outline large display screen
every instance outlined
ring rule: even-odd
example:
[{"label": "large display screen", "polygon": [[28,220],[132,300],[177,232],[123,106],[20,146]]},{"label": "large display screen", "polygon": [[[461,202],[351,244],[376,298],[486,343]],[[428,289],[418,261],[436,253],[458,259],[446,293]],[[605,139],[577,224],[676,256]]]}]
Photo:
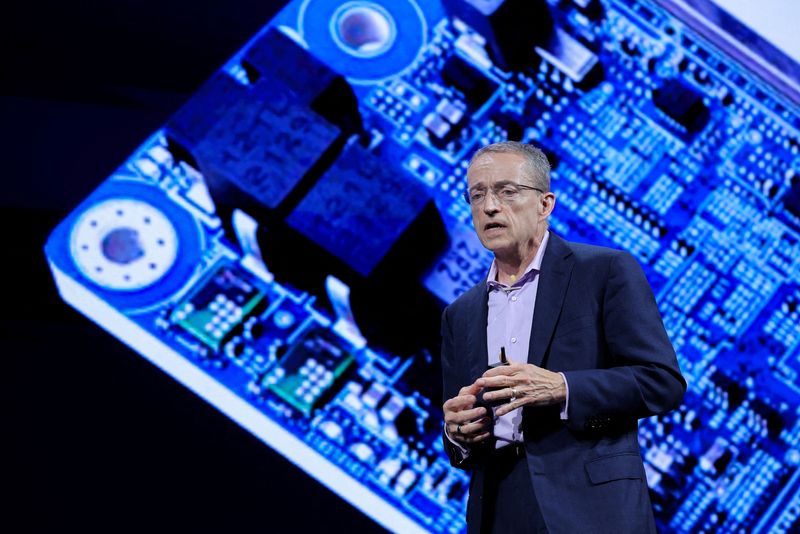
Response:
[{"label": "large display screen", "polygon": [[480,145],[510,139],[539,145],[551,161],[556,206],[549,228],[564,238],[629,250],[645,269],[689,387],[683,405],[671,414],[641,421],[639,438],[658,526],[666,532],[797,532],[800,513],[800,119],[797,63],[711,3],[664,0],[538,1],[295,0],[289,3],[53,230],[45,249],[59,292],[66,301],[388,530],[462,533],[469,474],[451,467],[441,446],[441,389],[438,360],[439,316],[445,305],[485,277],[492,257],[475,238],[464,194],[468,158]]}]

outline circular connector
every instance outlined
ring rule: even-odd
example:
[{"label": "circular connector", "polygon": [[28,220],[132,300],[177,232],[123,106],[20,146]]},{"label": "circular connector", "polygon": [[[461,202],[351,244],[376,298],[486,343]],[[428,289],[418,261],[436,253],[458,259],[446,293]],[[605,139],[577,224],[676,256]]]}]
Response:
[{"label": "circular connector", "polygon": [[84,212],[73,227],[70,238],[70,249],[76,265],[83,275],[101,287],[117,291],[133,291],[146,288],[161,279],[175,263],[178,250],[178,237],[174,226],[160,210],[145,202],[128,198],[114,198],[103,201]]},{"label": "circular connector", "polygon": [[331,33],[335,43],[344,51],[353,56],[361,58],[370,58],[378,56],[386,52],[394,43],[397,33],[394,18],[381,6],[372,2],[357,1],[345,3],[336,10],[331,21]]}]

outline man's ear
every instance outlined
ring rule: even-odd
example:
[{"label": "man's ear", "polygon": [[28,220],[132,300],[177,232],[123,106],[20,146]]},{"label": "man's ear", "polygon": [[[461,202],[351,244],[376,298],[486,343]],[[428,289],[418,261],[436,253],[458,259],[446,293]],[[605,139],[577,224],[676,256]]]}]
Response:
[{"label": "man's ear", "polygon": [[552,212],[554,208],[556,200],[555,195],[551,192],[543,194],[540,198],[541,214],[545,217],[549,216]]}]

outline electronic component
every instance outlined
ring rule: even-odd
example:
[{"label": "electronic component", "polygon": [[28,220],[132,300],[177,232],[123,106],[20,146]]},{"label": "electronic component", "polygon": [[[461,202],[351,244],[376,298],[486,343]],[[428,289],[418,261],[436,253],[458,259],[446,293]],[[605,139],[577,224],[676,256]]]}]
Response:
[{"label": "electronic component", "polygon": [[350,303],[350,288],[340,280],[332,276],[328,276],[326,280],[326,291],[337,319],[332,328],[332,330],[350,342],[354,348],[361,349],[366,345],[366,341],[360,331],[356,323]]},{"label": "electronic component", "polygon": [[[280,31],[270,29],[248,48],[241,62],[248,71],[248,85],[243,88],[224,75],[217,75],[202,88],[198,97],[189,101],[167,125],[167,135],[174,141],[170,146],[202,171],[219,215],[231,239],[236,239],[231,219],[235,210],[242,210],[259,222],[272,220],[271,211],[279,207],[303,180],[312,183],[337,155],[348,135],[361,130],[361,119],[353,92],[345,80]],[[305,67],[298,71],[293,70],[300,63]]]},{"label": "electronic component", "polygon": [[442,149],[446,147],[447,143],[457,135],[466,116],[466,110],[464,105],[459,102],[452,102],[446,99],[439,102],[434,110],[423,119],[423,124],[428,132],[431,143],[435,146]]},{"label": "electronic component", "polygon": [[291,88],[279,80],[265,81],[260,91],[237,101],[192,151],[207,181],[211,194],[218,211],[232,205],[241,208],[257,218],[260,206],[276,209],[329,150],[335,150],[336,143],[341,141],[342,132],[303,103],[294,100]]},{"label": "electronic component", "polygon": [[175,262],[178,250],[178,238],[175,228],[166,216],[156,208],[140,200],[117,198],[103,201],[86,211],[75,224],[70,238],[72,254],[78,267],[85,276],[102,287],[119,291],[135,291],[150,286],[162,278]]},{"label": "electronic component", "polygon": [[454,55],[449,58],[445,64],[442,72],[442,76],[445,83],[454,87],[462,93],[469,108],[474,110],[480,108],[490,99],[497,89],[497,84],[486,76],[476,68],[458,55]]},{"label": "electronic component", "polygon": [[[57,253],[61,263],[52,265],[62,283],[86,284],[103,303],[125,313],[141,313],[171,298],[185,286],[187,280],[195,276],[202,264],[201,253],[207,237],[203,226],[160,188],[120,171],[107,180],[62,224],[55,229],[50,237],[51,243],[63,243],[62,247],[48,249],[48,255]],[[164,144],[160,141],[150,145],[151,151],[164,150]]]},{"label": "electronic component", "polygon": [[700,94],[690,88],[684,83],[676,79],[668,79],[660,88],[653,90],[653,101],[657,108],[689,132],[696,133],[703,129],[709,121],[709,111]]},{"label": "electronic component", "polygon": [[232,266],[225,265],[215,272],[206,283],[199,286],[195,292],[177,306],[171,315],[171,320],[189,332],[215,351],[219,350],[224,339],[253,312],[259,304],[263,304],[266,296],[242,275],[242,271]]},{"label": "electronic component", "polygon": [[576,84],[585,89],[591,88],[602,80],[602,69],[597,55],[568,33],[560,28],[556,28],[551,38],[545,44],[536,47],[536,52],[544,59],[552,64],[567,76]]},{"label": "electronic component", "polygon": [[572,0],[572,1],[581,13],[593,19],[601,18],[603,10],[600,0]]},{"label": "electronic component", "polygon": [[517,141],[521,141],[524,132],[521,122],[521,117],[516,117],[506,114],[498,114],[492,117],[492,121],[504,131],[508,140]]},{"label": "electronic component", "polygon": [[277,366],[262,380],[265,386],[292,406],[307,416],[330,391],[355,362],[353,355],[324,330],[313,330],[306,334],[286,353]]},{"label": "electronic component", "polygon": [[307,0],[287,24],[297,29],[309,51],[321,61],[348,78],[354,84],[370,84],[397,76],[410,69],[423,50],[429,37],[427,33],[430,24],[423,11],[415,0],[375,0],[352,2],[337,0]]},{"label": "electronic component", "polygon": [[789,177],[790,190],[785,195],[783,203],[786,210],[799,220],[800,220],[800,171],[791,170],[787,173]]},{"label": "electronic component", "polygon": [[458,17],[487,40],[486,47],[494,62],[503,69],[519,69],[529,65],[533,57],[533,46],[547,41],[552,31],[552,19],[547,3],[543,0],[444,0],[443,3],[451,17]]},{"label": "electronic component", "polygon": [[450,124],[454,126],[458,126],[462,124],[466,118],[466,110],[464,105],[457,101],[451,101],[444,99],[437,104],[435,110],[439,115]]},{"label": "electronic component", "polygon": [[444,148],[449,140],[453,138],[454,133],[451,124],[440,115],[434,112],[432,112],[423,119],[423,124],[428,133],[431,143],[438,148]]},{"label": "electronic component", "polygon": [[191,149],[199,143],[225,114],[229,108],[246,94],[246,89],[226,72],[217,72],[194,93],[189,101],[180,108],[170,119],[165,127],[170,151],[176,160],[185,160],[197,167],[197,163],[191,153]]},{"label": "electronic component", "polygon": [[409,182],[393,169],[382,164],[379,159],[358,145],[350,144],[343,154],[302,201],[287,219],[291,226],[346,262],[361,274],[369,274],[409,226],[420,214],[430,199],[422,184]]},{"label": "electronic component", "polygon": [[701,469],[708,472],[716,478],[720,473],[724,472],[726,468],[733,458],[733,453],[728,444],[723,438],[718,438],[703,456],[701,456],[699,462]]}]

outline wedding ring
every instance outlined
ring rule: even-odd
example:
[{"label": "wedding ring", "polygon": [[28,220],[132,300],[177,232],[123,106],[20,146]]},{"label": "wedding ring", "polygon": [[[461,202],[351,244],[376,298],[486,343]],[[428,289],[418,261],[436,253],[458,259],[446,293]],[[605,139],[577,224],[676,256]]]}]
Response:
[{"label": "wedding ring", "polygon": [[512,387],[511,389],[512,395],[512,399],[516,399],[518,395],[515,387]]},{"label": "wedding ring", "polygon": [[460,423],[458,426],[457,424],[457,429],[456,433],[458,434],[462,434],[461,427]]}]

